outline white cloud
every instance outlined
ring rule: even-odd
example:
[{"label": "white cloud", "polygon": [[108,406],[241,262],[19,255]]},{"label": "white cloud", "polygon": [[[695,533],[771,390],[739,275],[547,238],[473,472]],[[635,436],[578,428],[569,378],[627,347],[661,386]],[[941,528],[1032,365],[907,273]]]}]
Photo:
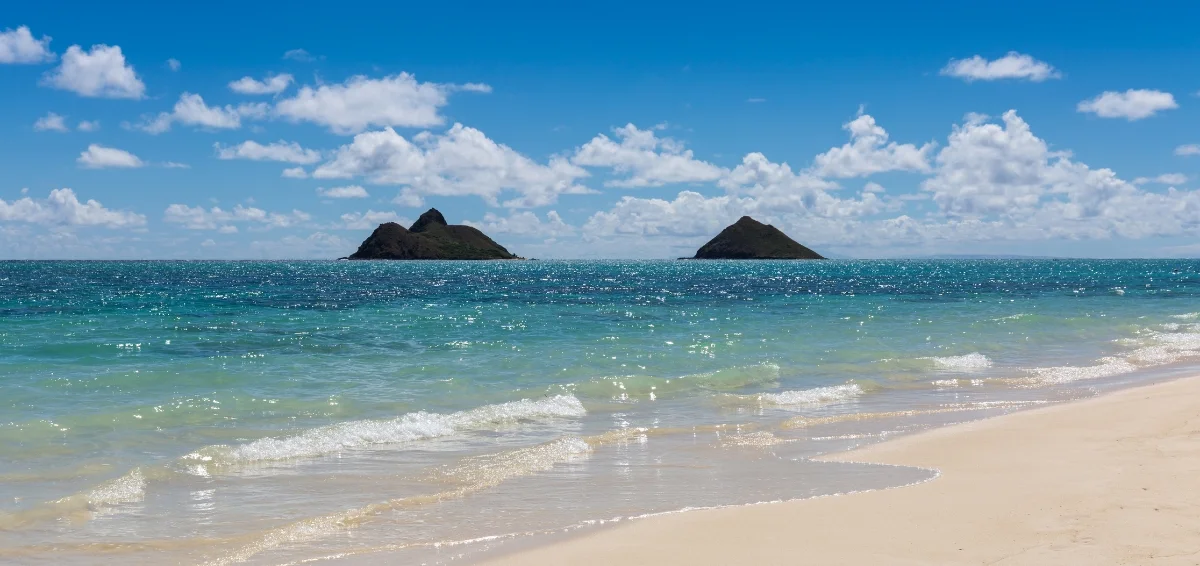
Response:
[{"label": "white cloud", "polygon": [[418,193],[411,188],[404,188],[393,198],[392,203],[411,208],[419,208],[424,206],[424,198]]},{"label": "white cloud", "polygon": [[1167,174],[1162,174],[1152,178],[1146,177],[1140,177],[1133,180],[1133,184],[1137,185],[1141,185],[1153,183],[1168,185],[1181,185],[1187,182],[1187,176],[1181,173],[1169,173]]},{"label": "white cloud", "polygon": [[172,204],[164,211],[164,222],[182,225],[187,229],[200,230],[219,230],[225,233],[236,232],[236,223],[245,223],[257,225],[262,229],[290,227],[308,222],[312,218],[309,214],[295,209],[289,213],[275,213],[252,207],[237,205],[230,211],[215,207],[208,209],[180,204]]},{"label": "white cloud", "polygon": [[129,152],[92,143],[76,160],[82,167],[91,169],[110,168],[137,168],[142,167],[146,164],[136,156]]},{"label": "white cloud", "polygon": [[277,240],[269,241],[262,240],[251,242],[250,247],[260,258],[267,259],[333,258],[347,255],[357,248],[359,242],[352,242],[342,237],[323,232],[316,232],[306,237],[289,235]]},{"label": "white cloud", "polygon": [[378,225],[389,222],[394,222],[407,227],[412,224],[411,220],[405,217],[399,215],[393,211],[379,211],[370,210],[360,213],[345,213],[340,216],[340,224],[335,228],[350,230],[367,230],[376,228]]},{"label": "white cloud", "polygon": [[297,164],[311,164],[321,160],[321,152],[304,148],[295,142],[280,141],[263,145],[251,140],[249,140],[234,146],[224,147],[218,143],[214,144],[219,159],[227,160],[234,159],[244,159],[260,161],[274,161]]},{"label": "white cloud", "polygon": [[361,186],[357,185],[350,185],[346,186],[327,188],[318,188],[317,193],[322,197],[343,199],[350,198],[367,198],[371,195]]},{"label": "white cloud", "polygon": [[90,52],[84,52],[79,45],[71,45],[62,57],[61,65],[44,76],[43,83],[52,87],[73,92],[86,97],[117,98],[139,99],[144,97],[145,85],[137,75],[133,67],[127,64],[120,46],[92,45]]},{"label": "white cloud", "polygon": [[619,187],[645,187],[676,183],[712,182],[722,177],[727,171],[709,163],[695,159],[691,150],[687,150],[678,142],[669,138],[658,138],[652,130],[640,130],[632,123],[614,130],[619,143],[602,134],[577,149],[571,161],[577,165],[612,168],[615,172],[629,175],[628,178],[606,181],[605,185]]},{"label": "white cloud", "polygon": [[96,131],[100,129],[100,121],[94,121],[82,120],[77,126],[77,130],[85,132],[92,132]]},{"label": "white cloud", "polygon": [[1200,155],[1200,144],[1187,144],[1178,146],[1174,151],[1174,154],[1178,156],[1193,156]]},{"label": "white cloud", "polygon": [[181,62],[174,58],[169,58],[166,62],[167,67],[172,71],[178,72],[181,68]]},{"label": "white cloud", "polygon": [[863,192],[860,199],[840,199],[826,192],[838,186],[806,172],[796,173],[785,163],[772,162],[760,153],[750,153],[720,183],[730,194],[709,197],[694,191],[682,191],[673,199],[623,197],[611,210],[594,213],[582,228],[584,239],[664,237],[685,247],[711,237],[741,216],[752,215],[760,220],[783,219],[808,225],[824,220],[823,228],[846,224],[849,220],[888,210],[890,205],[873,192]]},{"label": "white cloud", "polygon": [[159,134],[170,130],[172,124],[177,123],[212,129],[237,129],[241,127],[243,118],[260,119],[266,116],[269,107],[264,103],[218,106],[208,106],[200,95],[184,92],[173,108],[172,112],[163,112],[151,119],[144,119],[136,128],[152,134]]},{"label": "white cloud", "polygon": [[294,49],[286,51],[281,58],[303,62],[310,62],[316,60],[310,53],[303,49]]},{"label": "white cloud", "polygon": [[1032,56],[1011,51],[1003,57],[990,61],[978,55],[965,59],[953,59],[941,70],[939,74],[963,79],[968,82],[979,80],[988,81],[1006,79],[1017,79],[1037,82],[1061,78],[1061,73],[1049,64],[1035,59]]},{"label": "white cloud", "polygon": [[517,236],[533,236],[549,238],[556,238],[576,233],[576,228],[566,223],[556,211],[551,210],[546,213],[544,221],[536,214],[530,211],[511,212],[508,216],[499,216],[493,213],[486,213],[482,221],[478,222],[467,221],[463,224],[475,227],[488,234],[503,234]]},{"label": "white cloud", "polygon": [[175,169],[189,169],[192,167],[189,165],[184,163],[168,161],[161,164],[164,168]]},{"label": "white cloud", "polygon": [[278,94],[287,89],[294,79],[292,75],[284,73],[285,74],[268,75],[264,80],[260,81],[248,76],[229,83],[228,87],[235,92],[243,94],[261,95],[262,94]]},{"label": "white cloud", "polygon": [[[1165,237],[1200,235],[1200,192],[1170,188],[1162,192],[1144,191],[1105,168],[1095,169],[1073,160],[1068,152],[1052,151],[1014,111],[1004,113],[1000,123],[989,123],[986,116],[975,114],[953,129],[946,146],[937,154],[921,194],[889,196],[880,185],[868,182],[854,198],[839,198],[829,191],[837,186],[816,176],[813,170],[796,173],[785,163],[773,163],[757,152],[747,155],[741,164],[717,183],[728,194],[712,196],[685,190],[672,199],[623,197],[612,208],[594,213],[583,225],[575,252],[624,257],[659,257],[691,254],[699,245],[743,214],[774,224],[799,241],[819,250],[848,247],[870,255],[888,255],[881,250],[948,249],[966,251],[964,246],[995,245],[999,242]],[[901,213],[907,200],[931,198],[937,209],[920,215]],[[573,244],[558,241],[545,255],[560,255]],[[1179,175],[1163,175],[1148,182],[1178,183]]]},{"label": "white cloud", "polygon": [[49,50],[50,37],[44,36],[40,39],[34,38],[29,27],[21,26],[16,29],[7,29],[0,33],[0,64],[28,64],[53,61],[55,54]]},{"label": "white cloud", "polygon": [[747,99],[748,104],[749,103],[761,103],[766,102],[766,98],[760,98],[754,97]]},{"label": "white cloud", "polygon": [[81,202],[70,188],[51,190],[47,200],[37,200],[27,197],[10,202],[0,199],[0,221],[11,222],[21,222],[44,225],[73,226],[101,226],[112,228],[138,227],[145,225],[145,217],[135,213],[108,209],[96,200]]},{"label": "white cloud", "polygon": [[322,125],[339,134],[350,134],[360,132],[370,127],[426,127],[443,124],[439,109],[447,104],[448,95],[455,90],[466,90],[476,92],[489,92],[490,86],[477,84],[457,85],[418,82],[412,74],[402,73],[375,80],[364,76],[354,76],[339,84],[302,87],[293,97],[278,101],[275,110],[277,115],[295,122],[306,121]]},{"label": "white cloud", "polygon": [[69,131],[64,117],[53,112],[49,112],[46,116],[40,118],[34,123],[33,128],[36,131],[50,131],[65,132]]},{"label": "white cloud", "polygon": [[308,174],[303,167],[294,167],[285,169],[281,172],[281,176],[285,178],[300,179],[308,178]]},{"label": "white cloud", "polygon": [[[1146,192],[1121,179],[1110,169],[1093,169],[1071,159],[1070,153],[1050,151],[1046,143],[1032,133],[1028,124],[1011,110],[1003,115],[1003,125],[972,121],[955,128],[946,147],[938,154],[936,175],[922,184],[922,188],[932,194],[942,213],[952,218],[962,218],[961,226],[974,224],[971,240],[990,237],[1015,239],[1142,237],[1194,233],[1200,226],[1200,193],[1170,189],[1165,193]],[[946,225],[927,229],[946,230]]]},{"label": "white cloud", "polygon": [[842,127],[850,133],[851,141],[843,146],[832,148],[828,152],[815,156],[814,169],[818,175],[829,177],[856,177],[891,171],[905,171],[928,172],[930,168],[928,160],[935,147],[934,143],[927,143],[919,148],[912,144],[900,144],[888,141],[888,134],[883,128],[877,125],[873,117],[860,112],[857,117]]},{"label": "white cloud", "polygon": [[1077,106],[1077,111],[1085,113],[1093,113],[1100,117],[1109,118],[1123,118],[1133,121],[1153,116],[1159,111],[1179,108],[1172,94],[1156,90],[1140,89],[1130,89],[1124,92],[1107,91],[1091,99],[1080,102]]},{"label": "white cloud", "polygon": [[546,164],[540,164],[504,145],[496,143],[478,130],[456,124],[443,134],[421,133],[408,140],[390,128],[356,135],[353,142],[338,149],[331,160],[317,167],[312,174],[315,179],[331,179],[362,177],[373,183],[405,186],[409,197],[428,195],[455,196],[476,195],[495,206],[504,191],[516,192],[518,196],[502,204],[512,207],[542,206],[555,202],[559,194],[583,194],[591,191],[575,182],[588,173],[563,157],[554,157]]}]

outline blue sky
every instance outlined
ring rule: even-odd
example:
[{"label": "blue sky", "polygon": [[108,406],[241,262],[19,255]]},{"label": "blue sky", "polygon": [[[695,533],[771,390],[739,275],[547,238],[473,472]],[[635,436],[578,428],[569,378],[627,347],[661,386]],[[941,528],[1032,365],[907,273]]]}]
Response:
[{"label": "blue sky", "polygon": [[65,2],[50,9],[26,3],[0,13],[0,218],[0,258],[301,258],[346,256],[382,220],[410,221],[433,205],[454,222],[473,222],[515,253],[536,257],[676,257],[687,254],[744,213],[774,224],[810,247],[839,257],[888,257],[970,253],[1120,257],[1200,256],[1200,35],[1193,30],[1200,6],[1179,2],[1132,8],[1126,3],[926,3],[919,8],[891,3],[803,6],[688,3],[610,3],[573,9],[557,3],[426,5],[376,4],[210,3],[200,8],[129,2],[120,6]]}]

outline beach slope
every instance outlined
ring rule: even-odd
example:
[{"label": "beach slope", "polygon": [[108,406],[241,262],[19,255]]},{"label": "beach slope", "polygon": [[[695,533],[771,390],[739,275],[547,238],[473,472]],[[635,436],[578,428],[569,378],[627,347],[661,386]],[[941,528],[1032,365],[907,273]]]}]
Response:
[{"label": "beach slope", "polygon": [[491,565],[643,564],[1200,564],[1200,378],[1188,378],[1110,393],[1099,397],[938,429],[831,456],[831,460],[885,463],[939,469],[941,477],[915,486],[819,499],[672,514],[634,521],[569,540],[496,558]]}]

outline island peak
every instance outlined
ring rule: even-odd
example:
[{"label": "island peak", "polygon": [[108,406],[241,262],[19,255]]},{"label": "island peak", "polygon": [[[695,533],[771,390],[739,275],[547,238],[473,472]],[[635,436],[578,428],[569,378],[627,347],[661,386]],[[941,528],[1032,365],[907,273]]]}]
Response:
[{"label": "island peak", "polygon": [[440,211],[432,207],[407,229],[395,222],[381,223],[348,259],[355,260],[469,260],[520,259],[474,227],[463,225],[449,225]]},{"label": "island peak", "polygon": [[733,224],[727,227],[697,251],[693,259],[825,259],[821,255],[797,242],[772,225],[762,223],[749,216],[742,216]]}]

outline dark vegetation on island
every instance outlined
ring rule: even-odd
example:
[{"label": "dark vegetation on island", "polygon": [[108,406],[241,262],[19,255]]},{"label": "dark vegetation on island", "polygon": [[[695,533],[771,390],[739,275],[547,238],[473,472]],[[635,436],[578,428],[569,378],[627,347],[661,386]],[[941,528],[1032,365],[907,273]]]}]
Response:
[{"label": "dark vegetation on island", "polygon": [[[393,222],[380,224],[352,255],[342,259],[359,260],[488,260],[521,259],[474,227],[463,225],[449,225],[439,210],[430,208],[409,229]],[[819,254],[793,240],[773,226],[761,223],[748,216],[743,216],[699,249],[693,259],[826,259]]]},{"label": "dark vegetation on island", "polygon": [[381,224],[360,246],[357,251],[346,258],[353,260],[473,260],[520,259],[476,228],[463,225],[448,225],[442,214],[437,209],[430,209],[419,217],[417,221],[408,229],[394,222]]},{"label": "dark vegetation on island", "polygon": [[748,216],[743,216],[735,223],[727,227],[715,237],[699,249],[693,259],[825,259],[823,256],[793,240],[774,226],[761,223]]}]

